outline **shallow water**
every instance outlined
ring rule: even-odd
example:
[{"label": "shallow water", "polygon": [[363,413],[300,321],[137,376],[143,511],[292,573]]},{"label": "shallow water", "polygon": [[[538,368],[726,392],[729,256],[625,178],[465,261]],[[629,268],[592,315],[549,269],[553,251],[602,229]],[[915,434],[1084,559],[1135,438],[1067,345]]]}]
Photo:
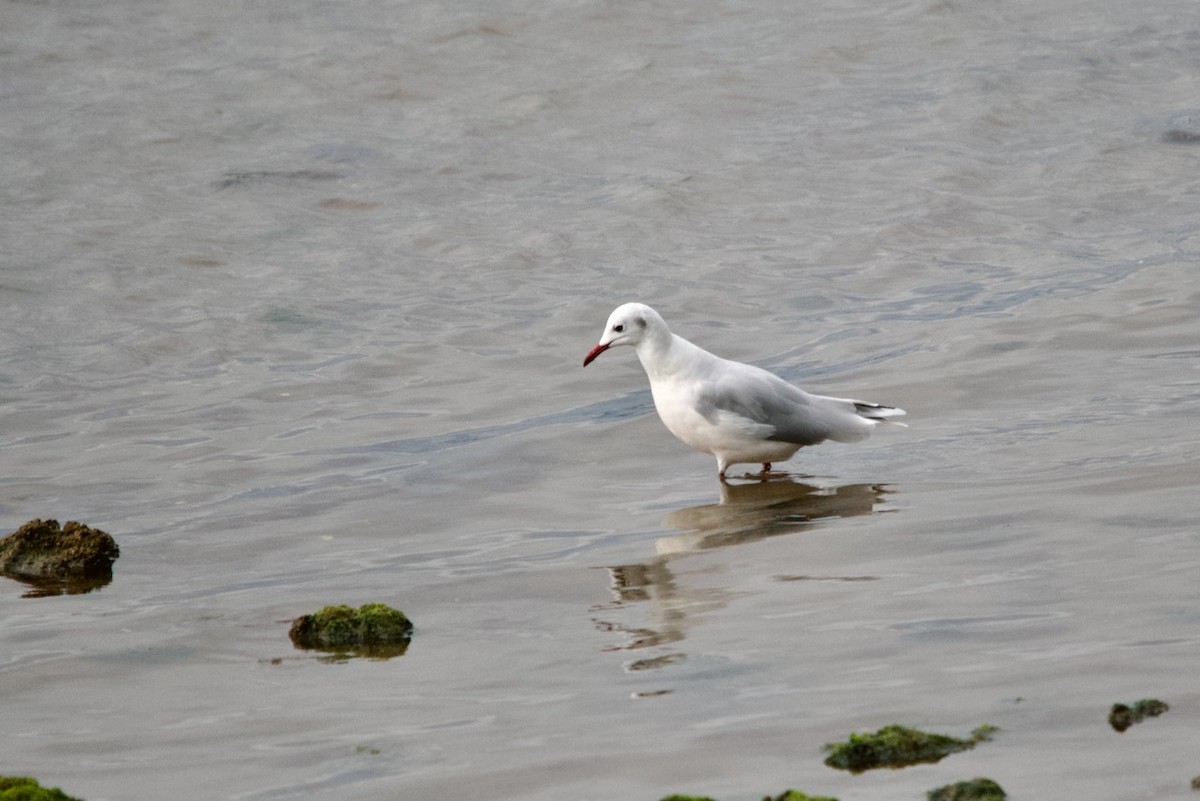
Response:
[{"label": "shallow water", "polygon": [[[922,798],[927,789],[982,774],[1017,798],[1184,798],[1200,764],[1196,754],[1200,539],[1194,514],[1200,402],[1200,150],[1193,140],[1200,13],[1190,2],[955,3],[659,3],[145,4],[9,2],[0,13],[0,139],[7,157],[0,189],[0,531],[36,517],[80,520],[113,533],[123,550],[111,585],[90,594],[26,599],[24,585],[0,578],[1,772],[30,774],[85,799],[657,798],[676,791],[744,801],[791,787],[844,799]],[[616,350],[579,369],[613,305],[635,298],[656,305],[677,332],[725,356],[764,364],[812,390],[904,406],[912,428],[800,452],[786,482],[717,484],[713,459],[677,444],[656,420],[633,352]],[[334,663],[290,647],[287,623],[321,605],[373,601],[404,608],[418,627],[407,655]],[[933,765],[850,777],[822,766],[821,744],[894,722],[962,736],[984,721],[1000,727],[996,740]],[[1149,696],[1169,701],[1170,712],[1118,735],[1105,724],[1110,705]]]}]

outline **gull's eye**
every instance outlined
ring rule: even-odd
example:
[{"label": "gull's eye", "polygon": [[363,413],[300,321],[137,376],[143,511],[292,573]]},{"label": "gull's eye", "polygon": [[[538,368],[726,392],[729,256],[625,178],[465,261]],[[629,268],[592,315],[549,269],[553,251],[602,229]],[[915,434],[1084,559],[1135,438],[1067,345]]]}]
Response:
[{"label": "gull's eye", "polygon": [[622,324],[618,324],[613,327],[614,332],[619,333],[623,333],[625,326]]}]

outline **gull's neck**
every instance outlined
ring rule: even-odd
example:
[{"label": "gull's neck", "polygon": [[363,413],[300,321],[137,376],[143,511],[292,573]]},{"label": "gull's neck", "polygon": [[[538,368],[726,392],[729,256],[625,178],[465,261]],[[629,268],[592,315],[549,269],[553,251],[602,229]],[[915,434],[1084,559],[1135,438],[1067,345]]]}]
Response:
[{"label": "gull's neck", "polygon": [[707,359],[713,356],[689,341],[671,333],[668,329],[651,333],[638,344],[636,351],[644,369],[651,381],[681,377],[694,370]]}]

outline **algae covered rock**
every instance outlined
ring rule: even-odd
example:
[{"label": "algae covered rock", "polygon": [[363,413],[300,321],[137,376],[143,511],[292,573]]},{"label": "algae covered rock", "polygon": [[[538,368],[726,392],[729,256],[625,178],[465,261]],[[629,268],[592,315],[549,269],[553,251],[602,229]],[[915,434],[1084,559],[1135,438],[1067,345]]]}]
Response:
[{"label": "algae covered rock", "polygon": [[18,777],[0,776],[0,801],[78,801],[80,800],[67,795],[57,788],[43,788],[35,779],[27,777]]},{"label": "algae covered rock", "polygon": [[969,781],[965,781],[937,788],[928,792],[927,797],[928,801],[1004,801],[1007,793],[995,782],[986,778],[976,778]]},{"label": "algae covered rock", "polygon": [[1131,705],[1127,705],[1119,703],[1113,705],[1108,718],[1108,723],[1120,734],[1134,724],[1142,722],[1146,717],[1156,717],[1169,710],[1168,704],[1157,699],[1142,699]]},{"label": "algae covered rock", "polygon": [[0,573],[38,588],[34,595],[48,595],[86,592],[108,584],[112,579],[112,563],[119,557],[119,548],[110,534],[71,520],[61,527],[57,520],[33,519],[22,526],[15,532],[0,539]]},{"label": "algae covered rock", "polygon": [[[837,801],[837,799],[823,796],[810,796],[800,790],[789,789],[777,796],[765,796],[763,801]],[[681,794],[674,794],[665,797],[659,801],[715,801],[710,796],[696,796]]]},{"label": "algae covered rock", "polygon": [[990,726],[983,726],[976,730],[971,739],[961,739],[946,735],[929,733],[898,725],[889,725],[873,733],[853,733],[845,743],[828,743],[824,749],[830,753],[824,762],[828,766],[856,773],[879,767],[897,768],[920,763],[935,763],[950,754],[971,749],[978,742],[989,739],[995,728]]},{"label": "algae covered rock", "polygon": [[300,648],[387,658],[404,654],[414,628],[406,615],[382,603],[368,603],[356,609],[343,605],[326,607],[313,614],[301,616],[293,621],[289,635],[295,646]]}]

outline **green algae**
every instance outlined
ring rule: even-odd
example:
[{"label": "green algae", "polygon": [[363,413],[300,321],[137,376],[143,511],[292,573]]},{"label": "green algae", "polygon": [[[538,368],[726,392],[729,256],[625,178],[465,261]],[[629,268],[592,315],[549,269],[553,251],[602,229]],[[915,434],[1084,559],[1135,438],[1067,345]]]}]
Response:
[{"label": "green algae", "polygon": [[898,725],[888,725],[873,733],[853,733],[845,743],[829,743],[824,747],[829,754],[824,763],[828,766],[856,773],[880,767],[898,768],[921,763],[936,763],[947,755],[971,749],[978,742],[988,740],[997,729],[987,725],[977,728],[970,739],[961,739],[946,735],[929,733]]},{"label": "green algae", "polygon": [[1157,699],[1142,699],[1131,705],[1127,705],[1119,703],[1113,705],[1108,718],[1108,723],[1120,734],[1134,724],[1142,722],[1146,717],[1156,717],[1168,711],[1169,707],[1167,703]]},{"label": "green algae", "polygon": [[986,778],[976,778],[971,780],[943,786],[927,792],[927,801],[1003,801],[1006,797],[1005,791],[995,782]]},{"label": "green algae", "polygon": [[313,614],[301,616],[293,621],[289,635],[295,646],[299,648],[380,658],[402,655],[407,648],[413,629],[411,621],[401,612],[381,603],[367,603],[357,609],[344,605],[325,607]]},{"label": "green algae", "polygon": [[67,795],[57,788],[42,787],[35,779],[28,777],[20,777],[0,776],[0,801],[78,801],[80,800]]}]

